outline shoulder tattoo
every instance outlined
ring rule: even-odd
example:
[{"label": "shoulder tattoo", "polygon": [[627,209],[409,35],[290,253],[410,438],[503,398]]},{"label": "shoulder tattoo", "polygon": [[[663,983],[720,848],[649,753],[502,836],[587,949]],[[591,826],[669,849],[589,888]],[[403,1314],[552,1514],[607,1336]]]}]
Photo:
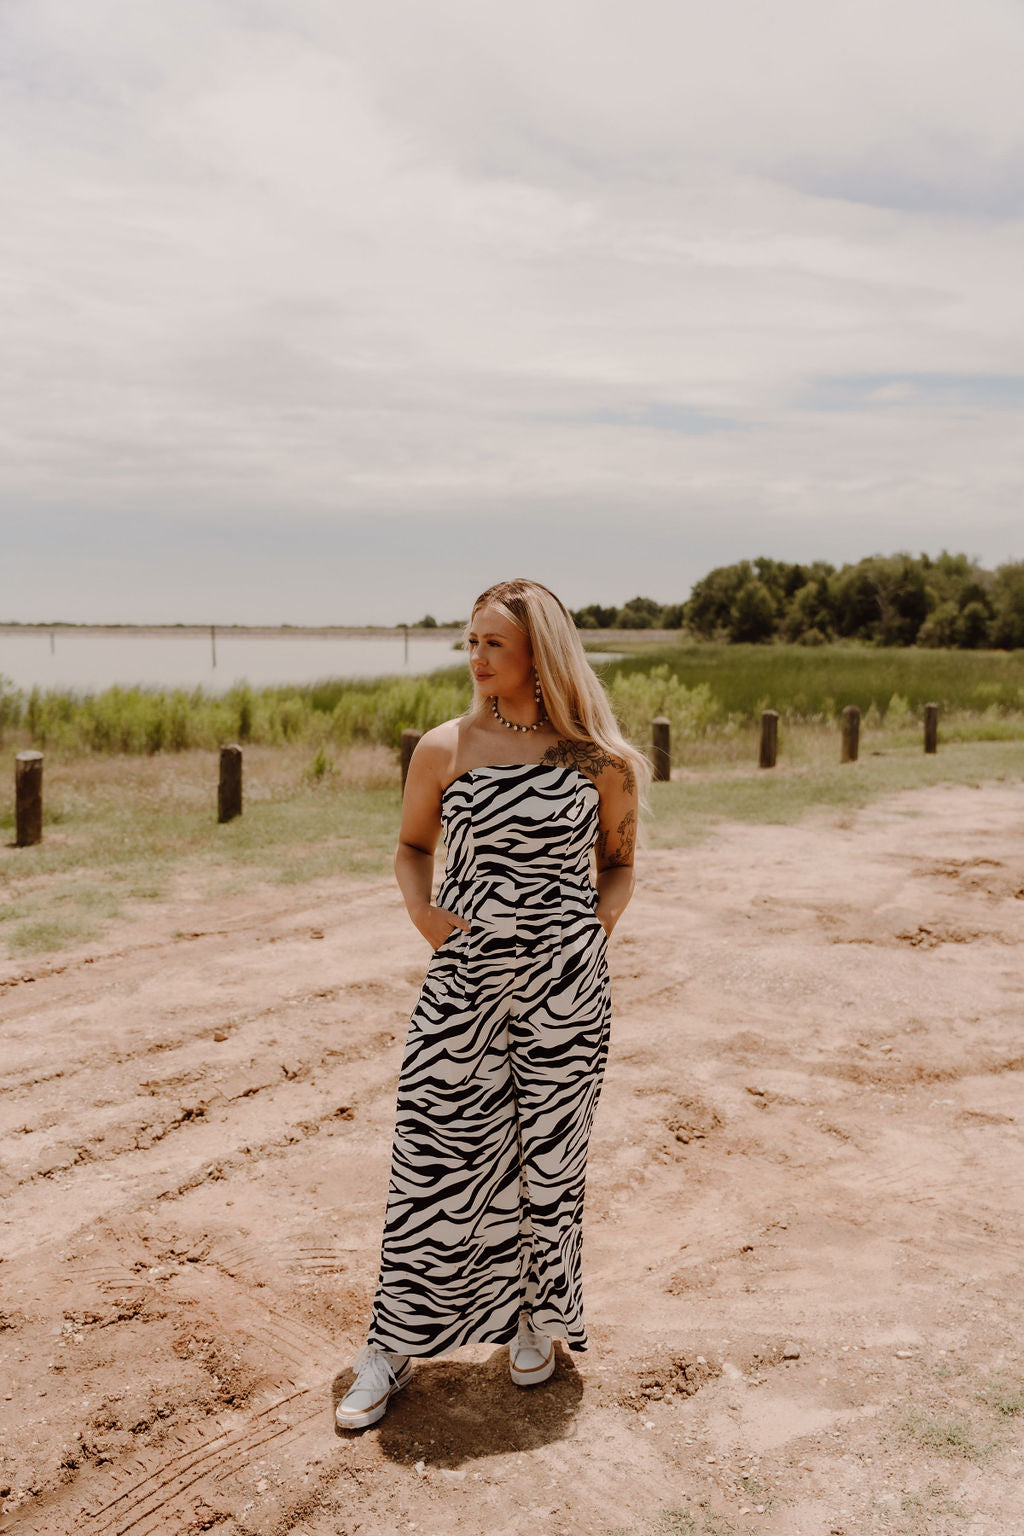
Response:
[{"label": "shoulder tattoo", "polygon": [[635,777],[631,765],[624,759],[613,756],[593,742],[562,739],[546,750],[540,761],[544,764],[573,767],[594,781],[608,767],[615,767],[622,776],[624,789],[627,794],[635,793]]}]

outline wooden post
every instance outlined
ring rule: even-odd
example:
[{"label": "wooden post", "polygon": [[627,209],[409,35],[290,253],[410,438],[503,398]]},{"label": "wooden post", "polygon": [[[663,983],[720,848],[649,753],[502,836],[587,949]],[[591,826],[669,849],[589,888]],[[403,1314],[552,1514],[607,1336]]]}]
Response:
[{"label": "wooden post", "polygon": [[777,760],[778,732],[778,724],[779,716],[777,711],[767,710],[762,713],[761,722],[761,734],[759,758],[759,767],[763,769],[775,768]]},{"label": "wooden post", "polygon": [[671,758],[670,721],[662,716],[652,720],[652,762],[654,782],[671,782]]},{"label": "wooden post", "polygon": [[933,702],[925,704],[924,727],[924,750],[926,754],[935,754],[937,750],[938,704]]},{"label": "wooden post", "polygon": [[401,781],[403,793],[405,787],[410,761],[414,750],[421,737],[422,733],[412,728],[408,728],[401,733]]},{"label": "wooden post", "polygon": [[220,748],[220,767],[218,791],[218,823],[226,823],[242,814],[242,778],[243,756],[241,747],[237,745],[231,745]]},{"label": "wooden post", "polygon": [[212,661],[212,668],[215,669],[217,665],[215,625],[211,625],[210,630]]},{"label": "wooden post", "polygon": [[42,838],[42,788],[43,754],[36,750],[23,750],[16,755],[15,768],[16,846],[25,847],[39,843]]},{"label": "wooden post", "polygon": [[842,728],[841,763],[855,762],[858,760],[859,746],[860,710],[857,706],[850,705],[845,707],[842,713]]}]

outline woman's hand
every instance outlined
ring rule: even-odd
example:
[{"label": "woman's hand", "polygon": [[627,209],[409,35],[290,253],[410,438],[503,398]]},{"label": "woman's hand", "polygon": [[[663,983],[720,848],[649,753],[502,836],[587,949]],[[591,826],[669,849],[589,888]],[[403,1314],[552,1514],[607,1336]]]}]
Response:
[{"label": "woman's hand", "polygon": [[594,912],[605,933],[609,940],[631,896],[633,888],[633,871],[631,867],[604,870],[598,876],[599,901]]},{"label": "woman's hand", "polygon": [[411,915],[415,925],[434,951],[457,929],[468,932],[472,929],[468,920],[455,913],[433,905],[426,904]]}]

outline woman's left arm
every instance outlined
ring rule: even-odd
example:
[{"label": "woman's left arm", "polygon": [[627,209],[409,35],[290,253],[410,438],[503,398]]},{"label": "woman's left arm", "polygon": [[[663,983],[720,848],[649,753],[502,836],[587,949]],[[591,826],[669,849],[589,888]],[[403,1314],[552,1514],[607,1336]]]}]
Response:
[{"label": "woman's left arm", "polygon": [[598,900],[596,914],[609,936],[633,894],[635,882],[633,866],[638,816],[638,795],[635,777],[628,764],[616,759],[602,773],[598,786],[600,798],[598,836],[595,849],[596,856]]}]

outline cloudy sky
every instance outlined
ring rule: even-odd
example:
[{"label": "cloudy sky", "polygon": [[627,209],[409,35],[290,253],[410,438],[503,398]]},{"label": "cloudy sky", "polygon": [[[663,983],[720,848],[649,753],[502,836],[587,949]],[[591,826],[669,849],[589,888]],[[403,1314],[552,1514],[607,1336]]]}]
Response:
[{"label": "cloudy sky", "polygon": [[987,565],[1024,556],[1024,4],[1004,0],[515,0],[2,0],[0,7],[0,620],[383,622],[462,615],[481,586],[508,574],[539,576],[574,605],[646,595],[678,601],[710,566],[760,554],[840,563],[874,551],[964,549]]}]

